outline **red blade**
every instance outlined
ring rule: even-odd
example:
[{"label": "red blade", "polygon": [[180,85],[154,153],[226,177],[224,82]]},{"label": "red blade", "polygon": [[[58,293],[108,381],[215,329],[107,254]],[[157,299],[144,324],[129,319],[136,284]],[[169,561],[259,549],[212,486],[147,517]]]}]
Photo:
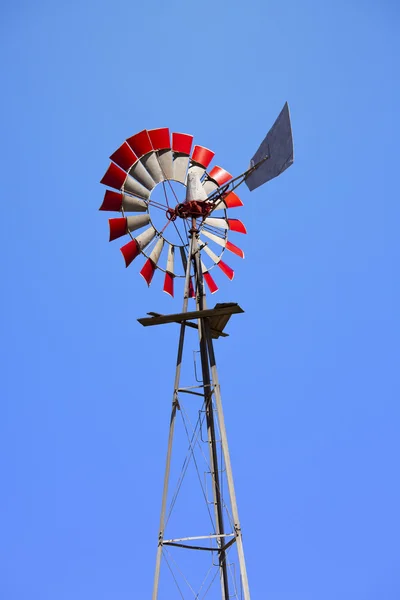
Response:
[{"label": "red blade", "polygon": [[205,168],[207,168],[215,154],[214,152],[204,147],[196,145],[193,150],[193,153],[191,158],[193,162],[197,163]]},{"label": "red blade", "polygon": [[170,295],[172,298],[174,295],[174,277],[171,273],[167,272],[166,271],[164,282],[163,291]]},{"label": "red blade", "polygon": [[174,132],[172,135],[172,147],[173,151],[177,153],[182,154],[189,156],[191,151],[191,148],[193,140],[193,136],[188,134],[178,133]]},{"label": "red blade", "polygon": [[246,229],[244,225],[240,220],[236,219],[227,219],[220,217],[207,217],[204,221],[205,224],[214,227],[224,229],[230,229],[230,230],[246,234],[247,233]]},{"label": "red blade", "polygon": [[126,266],[128,266],[142,251],[152,240],[156,235],[155,229],[151,226],[149,228],[127,244],[125,246],[121,247],[121,251],[125,259]]},{"label": "red blade", "polygon": [[126,234],[130,231],[135,231],[133,230],[139,229],[145,226],[150,222],[150,218],[148,214],[144,215],[138,216],[131,216],[119,218],[115,218],[109,219],[110,235],[109,241],[112,241]]},{"label": "red blade", "polygon": [[244,252],[238,247],[231,243],[232,242],[227,241],[226,244],[225,248],[238,256],[242,258],[244,258]]},{"label": "red blade", "polygon": [[196,296],[192,280],[192,278],[190,278],[189,283],[189,297],[191,298],[195,298]]},{"label": "red blade", "polygon": [[120,248],[120,250],[124,257],[126,266],[127,268],[131,263],[140,253],[140,249],[136,241],[132,240],[127,244]]},{"label": "red blade", "polygon": [[247,231],[244,225],[240,220],[236,219],[227,219],[229,224],[229,229],[240,233],[247,234]]},{"label": "red blade", "polygon": [[123,169],[127,172],[132,166],[132,165],[136,163],[138,159],[137,157],[128,144],[125,141],[110,157],[112,161],[113,161]]},{"label": "red blade", "polygon": [[218,266],[225,274],[230,280],[232,280],[234,276],[234,272],[232,268],[230,267],[225,263],[221,260],[217,263]]},{"label": "red blade", "polygon": [[209,178],[210,178],[217,182],[219,186],[221,186],[232,178],[232,175],[224,169],[218,166],[214,166],[212,170],[211,170],[209,174]]},{"label": "red blade", "polygon": [[108,168],[100,183],[113,188],[117,189],[121,189],[128,175],[119,167],[115,163],[110,163]]},{"label": "red blade", "polygon": [[127,218],[112,218],[114,219],[109,219],[110,235],[109,241],[112,241],[126,234],[127,232]]},{"label": "red blade", "polygon": [[106,211],[115,211],[119,212],[122,207],[123,197],[122,193],[115,192],[110,190],[106,190],[103,202],[99,210]]},{"label": "red blade", "polygon": [[126,140],[129,145],[135,153],[139,158],[148,153],[153,151],[153,147],[149,136],[147,130],[143,130],[133,136],[132,136]]},{"label": "red blade", "polygon": [[154,150],[161,150],[170,149],[171,147],[169,129],[167,128],[161,128],[157,129],[149,130],[148,133],[150,139]]},{"label": "red blade", "polygon": [[145,263],[140,272],[140,276],[141,274],[147,283],[149,287],[150,285],[156,269],[156,265],[149,259],[147,259]]},{"label": "red blade", "polygon": [[239,207],[243,206],[243,202],[240,199],[234,192],[230,192],[224,199],[223,201],[225,204],[227,208],[232,208]]},{"label": "red blade", "polygon": [[173,298],[174,292],[174,280],[175,274],[174,270],[175,250],[173,245],[169,245],[168,252],[166,272],[164,283],[163,291],[172,296]]},{"label": "red blade", "polygon": [[203,273],[203,277],[211,294],[215,293],[218,289],[218,288],[210,273],[206,272],[207,273]]},{"label": "red blade", "polygon": [[[241,249],[230,242],[226,239],[218,236],[204,229],[202,232],[202,235],[210,239],[215,243],[223,247],[244,259],[244,253]],[[204,249],[207,253],[207,245]]]},{"label": "red blade", "polygon": [[152,280],[154,273],[157,268],[157,266],[164,244],[164,239],[160,238],[157,242],[152,250],[148,259],[139,273],[144,277],[149,287]]},{"label": "red blade", "polygon": [[147,208],[146,203],[140,199],[126,194],[115,192],[110,190],[106,190],[103,202],[99,210],[106,211],[113,211],[120,212],[122,208],[127,212],[145,212]]}]

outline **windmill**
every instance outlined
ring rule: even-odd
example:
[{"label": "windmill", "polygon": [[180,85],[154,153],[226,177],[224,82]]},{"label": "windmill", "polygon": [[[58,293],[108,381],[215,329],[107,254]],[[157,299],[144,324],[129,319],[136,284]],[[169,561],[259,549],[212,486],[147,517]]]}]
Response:
[{"label": "windmill", "polygon": [[[213,295],[218,289],[213,269],[217,268],[231,280],[235,274],[225,259],[227,253],[243,258],[243,251],[231,241],[231,233],[247,233],[240,219],[230,217],[231,211],[243,205],[235,191],[243,182],[252,191],[280,174],[293,163],[293,143],[288,105],[286,103],[277,119],[252,158],[248,170],[235,177],[218,165],[209,168],[215,154],[205,146],[193,145],[193,135],[169,132],[168,128],[144,130],[128,138],[110,157],[112,161],[101,182],[108,187],[100,211],[117,211],[121,215],[109,220],[110,242],[126,235],[131,239],[120,248],[127,267],[141,254],[146,258],[139,272],[149,286],[157,270],[163,273],[163,290],[172,297],[175,293],[175,283],[182,281],[183,303],[181,312],[165,315],[153,312],[138,320],[144,327],[173,323],[180,327],[169,431],[152,600],[179,598],[233,598],[250,600],[250,595],[242,537],[220,390],[213,340],[228,335],[223,331],[231,316],[244,311],[235,303],[220,303],[211,309],[206,306],[206,291]],[[179,413],[186,435],[185,458],[173,494],[171,488],[173,451]],[[197,342],[192,385],[182,385],[184,348],[187,331],[196,330]],[[198,494],[190,484],[180,511],[176,507],[190,463],[198,473]],[[194,530],[199,522],[196,498],[205,504],[208,525],[201,531]],[[162,579],[162,571],[170,571],[170,580]],[[190,400],[191,419],[186,409],[186,398]],[[196,453],[200,458],[205,469],[202,473]],[[198,576],[204,566],[205,575]],[[183,446],[174,453],[179,456]]]}]

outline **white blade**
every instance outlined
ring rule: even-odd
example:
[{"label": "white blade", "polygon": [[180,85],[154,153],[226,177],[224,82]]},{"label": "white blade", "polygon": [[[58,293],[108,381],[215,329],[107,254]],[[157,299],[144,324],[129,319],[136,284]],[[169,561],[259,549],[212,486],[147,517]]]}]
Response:
[{"label": "white blade", "polygon": [[186,175],[189,162],[189,158],[187,155],[177,154],[174,157],[173,167],[174,171],[174,180],[184,184],[186,180]]},{"label": "white blade", "polygon": [[173,160],[173,155],[170,149],[160,150],[157,152],[158,158],[159,163],[164,177],[164,179],[174,179]]},{"label": "white blade", "polygon": [[222,238],[212,233],[205,230],[201,230],[201,235],[203,235],[210,239],[217,244],[223,247],[227,246],[226,245],[226,239],[224,238]]},{"label": "white blade", "polygon": [[164,245],[164,239],[160,238],[157,242],[152,251],[149,257],[152,262],[153,262],[156,266],[158,262]]},{"label": "white blade", "polygon": [[203,187],[208,197],[212,192],[213,192],[219,187],[217,183],[211,179],[208,180],[207,179],[203,185]]},{"label": "white blade", "polygon": [[127,219],[127,227],[128,231],[132,232],[133,231],[141,228],[147,225],[150,221],[150,216],[147,214],[143,215],[137,216],[128,216]]},{"label": "white blade", "polygon": [[203,249],[208,256],[212,259],[215,264],[218,264],[219,260],[220,262],[220,257],[217,256],[208,246],[204,246]]},{"label": "white blade", "polygon": [[140,251],[144,250],[149,243],[153,240],[157,233],[153,226],[152,226],[135,238],[136,241],[140,249]]},{"label": "white blade", "polygon": [[128,173],[138,181],[138,182],[144,186],[150,191],[155,187],[156,183],[149,173],[143,165],[139,159],[130,169]]},{"label": "white blade", "polygon": [[208,272],[208,270],[206,266],[204,264],[202,260],[201,262],[201,266],[202,272],[203,274],[207,272]]},{"label": "white blade", "polygon": [[131,196],[127,194],[123,194],[122,207],[126,212],[144,212],[147,210],[147,206],[145,202],[137,198]]},{"label": "white blade", "polygon": [[174,270],[174,258],[175,250],[174,246],[170,245],[168,251],[167,265],[166,270],[171,274],[175,275]]},{"label": "white blade", "polygon": [[[229,225],[226,219],[222,218],[215,218],[209,217],[205,219],[204,223],[211,226],[224,229],[229,229]],[[204,232],[205,231],[201,232],[204,233]]]},{"label": "white blade", "polygon": [[147,199],[150,197],[150,193],[148,189],[142,185],[134,178],[128,175],[122,187],[122,191],[127,191],[134,195]]},{"label": "white blade", "polygon": [[162,172],[155,152],[150,152],[144,156],[140,159],[144,166],[150,174],[153,179],[156,183],[159,183],[165,179]]}]

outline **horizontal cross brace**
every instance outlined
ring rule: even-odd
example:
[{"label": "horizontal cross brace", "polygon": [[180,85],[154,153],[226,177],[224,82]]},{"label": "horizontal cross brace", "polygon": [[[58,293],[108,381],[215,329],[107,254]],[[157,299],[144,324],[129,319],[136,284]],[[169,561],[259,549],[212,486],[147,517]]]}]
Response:
[{"label": "horizontal cross brace", "polygon": [[189,311],[184,313],[180,313],[167,315],[162,315],[155,317],[138,318],[139,323],[146,327],[156,325],[176,322],[179,323],[194,319],[209,318],[226,315],[242,313],[245,311],[237,304],[232,304],[227,306],[218,308],[195,311]]},{"label": "horizontal cross brace", "polygon": [[188,541],[204,539],[212,539],[228,537],[232,537],[236,534],[232,533],[228,533],[224,534],[215,534],[199,536],[186,537],[173,539],[166,540],[162,543],[172,543],[184,541]]},{"label": "horizontal cross brace", "polygon": [[177,547],[194,550],[201,550],[215,552],[221,550],[218,548],[211,548],[199,546],[196,546],[185,544],[180,543],[164,542],[163,545]]},{"label": "horizontal cross brace", "polygon": [[[229,334],[210,328],[211,335],[213,339],[217,339],[220,337],[229,337]],[[189,321],[185,321],[184,324],[187,328],[188,327],[195,329],[198,329],[198,325]],[[152,317],[158,317],[163,316],[162,314],[154,312],[150,312],[146,314],[148,314]],[[178,321],[175,323],[180,324]]]},{"label": "horizontal cross brace", "polygon": [[232,544],[236,542],[236,537],[234,537],[226,544],[220,548],[212,547],[208,547],[198,546],[186,544],[170,542],[163,542],[162,546],[163,545],[177,547],[187,549],[196,550],[200,550],[214,552],[225,552]]},{"label": "horizontal cross brace", "polygon": [[197,392],[187,389],[182,388],[178,388],[177,392],[178,391],[180,393],[185,393],[202,397],[204,397],[204,393],[201,393]]}]

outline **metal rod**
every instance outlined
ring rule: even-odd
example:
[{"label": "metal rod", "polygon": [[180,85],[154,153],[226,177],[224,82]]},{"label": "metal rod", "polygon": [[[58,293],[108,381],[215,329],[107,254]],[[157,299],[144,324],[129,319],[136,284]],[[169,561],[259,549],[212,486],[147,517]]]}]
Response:
[{"label": "metal rod", "polygon": [[[184,342],[186,328],[182,322],[180,329],[175,378],[174,385],[168,442],[167,454],[165,471],[159,529],[157,554],[153,588],[152,600],[157,600],[158,594],[164,532],[165,526],[165,519],[168,491],[171,463],[173,439],[174,435],[176,411],[178,407],[178,392],[180,379]],[[182,312],[187,312],[190,289],[190,274],[191,262],[190,258],[192,254],[195,237],[192,235],[189,251],[189,260],[187,260],[184,298]]]},{"label": "metal rod", "polygon": [[224,196],[231,192],[241,185],[257,168],[269,158],[269,156],[265,156],[264,158],[260,160],[257,164],[251,167],[246,171],[240,175],[230,180],[229,182],[218,188],[208,197],[207,202],[211,202],[215,204],[213,210],[215,210],[218,204],[222,201]]},{"label": "metal rod", "polygon": [[168,542],[164,542],[164,544],[162,545],[177,547],[194,550],[202,550],[221,553],[221,550],[218,548],[206,547],[200,546],[196,546],[179,543]]},{"label": "metal rod", "polygon": [[[224,530],[223,509],[220,484],[219,480],[218,461],[212,398],[212,391],[210,387],[211,379],[210,374],[208,354],[206,332],[205,327],[206,319],[199,317],[199,325],[200,351],[203,381],[205,396],[205,408],[208,438],[210,455],[210,464],[216,521],[217,534],[222,534]],[[196,300],[198,310],[205,310],[205,303],[204,284],[202,274],[199,252],[197,252],[197,239],[198,233],[195,220],[194,218],[192,223],[193,251],[194,258],[193,260],[196,283]],[[229,591],[228,572],[227,567],[226,554],[224,548],[225,544],[223,536],[220,541],[219,562],[221,574],[221,587],[223,600],[228,600],[230,596]]]},{"label": "metal rod", "polygon": [[232,544],[233,546],[233,543],[237,542],[237,538],[236,537],[232,537],[234,538],[232,539],[224,546],[223,550],[226,551]]}]

